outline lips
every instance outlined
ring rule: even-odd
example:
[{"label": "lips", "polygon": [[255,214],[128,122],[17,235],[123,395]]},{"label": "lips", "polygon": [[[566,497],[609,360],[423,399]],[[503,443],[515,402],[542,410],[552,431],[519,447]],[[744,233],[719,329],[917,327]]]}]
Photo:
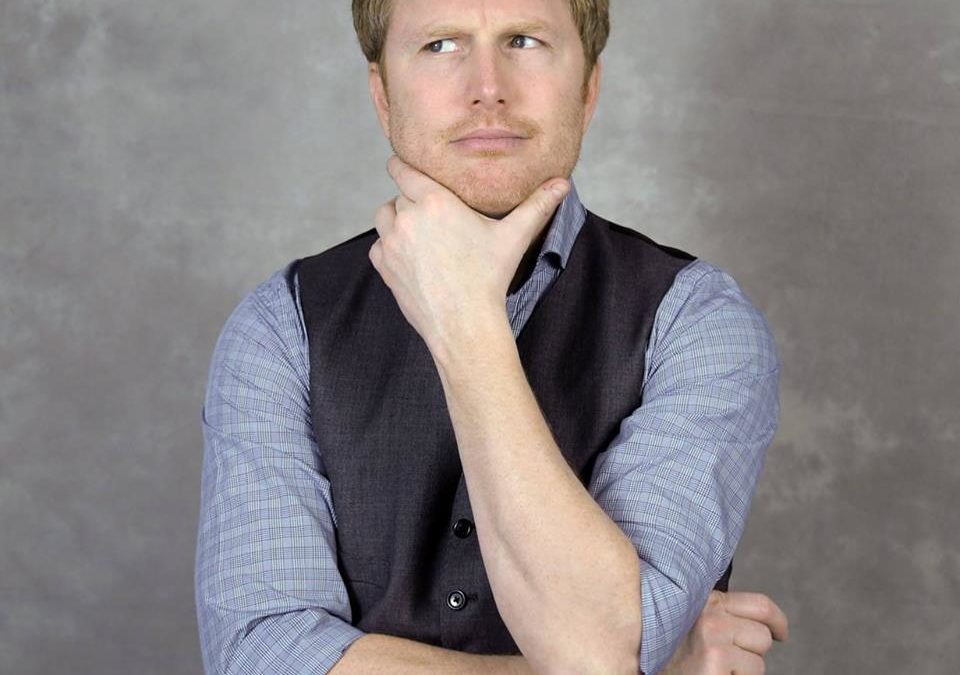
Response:
[{"label": "lips", "polygon": [[486,128],[482,129],[478,129],[468,134],[457,139],[457,141],[462,141],[474,139],[520,139],[525,138],[521,135],[508,129],[498,128]]}]

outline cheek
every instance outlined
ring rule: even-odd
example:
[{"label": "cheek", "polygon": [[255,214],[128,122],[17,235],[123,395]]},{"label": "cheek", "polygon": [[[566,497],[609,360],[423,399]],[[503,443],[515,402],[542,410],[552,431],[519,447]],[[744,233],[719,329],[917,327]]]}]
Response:
[{"label": "cheek", "polygon": [[450,125],[444,125],[444,111],[450,108],[437,97],[436,93],[426,92],[412,92],[392,107],[391,125],[399,135],[406,139],[416,139],[420,142],[430,138],[434,138]]}]

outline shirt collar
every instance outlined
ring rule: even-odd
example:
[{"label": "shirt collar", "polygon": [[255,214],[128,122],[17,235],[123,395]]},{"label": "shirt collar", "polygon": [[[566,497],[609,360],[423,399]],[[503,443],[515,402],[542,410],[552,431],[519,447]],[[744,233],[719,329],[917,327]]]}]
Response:
[{"label": "shirt collar", "polygon": [[546,257],[554,264],[558,258],[561,269],[565,269],[571,249],[585,220],[585,208],[579,198],[574,181],[570,178],[570,189],[556,212],[550,225],[539,254],[538,261]]}]

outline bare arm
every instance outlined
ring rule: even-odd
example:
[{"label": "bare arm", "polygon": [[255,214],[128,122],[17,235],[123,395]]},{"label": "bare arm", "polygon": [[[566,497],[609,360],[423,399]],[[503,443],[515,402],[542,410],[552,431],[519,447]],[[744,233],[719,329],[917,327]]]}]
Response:
[{"label": "bare arm", "polygon": [[[713,591],[696,624],[660,675],[704,675],[715,672],[728,672],[737,667],[745,675],[759,675],[764,672],[763,659],[774,641],[785,641],[788,636],[788,620],[779,606],[767,596],[755,593]],[[331,675],[364,675],[383,672],[399,675],[444,675],[451,673],[466,675],[536,675],[523,656],[480,655],[458,652],[384,634],[367,634],[350,645],[341,659],[331,671]]]},{"label": "bare arm", "polygon": [[380,237],[370,249],[370,260],[390,289],[406,319],[423,338],[437,366],[458,447],[483,563],[502,621],[533,668],[544,675],[636,673],[641,634],[640,559],[632,543],[590,495],[561,452],[530,388],[504,306],[508,288],[527,249],[558,208],[564,192],[538,189],[495,226],[431,178],[392,155],[387,168],[403,194],[377,210],[376,227]]},{"label": "bare arm", "polygon": [[484,564],[499,612],[515,641],[538,673],[615,674],[637,672],[641,633],[640,561],[632,543],[595,501],[568,464],[555,441],[526,378],[510,326],[502,310],[481,316],[434,355],[456,436]]},{"label": "bare arm", "polygon": [[351,644],[331,671],[330,675],[368,675],[372,673],[390,673],[394,675],[446,675],[453,672],[462,675],[533,675],[534,673],[523,656],[482,655],[453,651],[406,639],[388,635],[371,633],[360,638]]}]

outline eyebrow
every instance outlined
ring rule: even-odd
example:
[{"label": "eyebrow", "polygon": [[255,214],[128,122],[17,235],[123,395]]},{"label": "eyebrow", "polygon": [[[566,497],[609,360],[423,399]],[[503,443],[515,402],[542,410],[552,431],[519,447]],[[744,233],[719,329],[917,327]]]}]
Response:
[{"label": "eyebrow", "polygon": [[[461,25],[450,23],[444,23],[429,26],[414,33],[407,43],[411,45],[427,44],[434,39],[455,35],[461,35],[466,32]],[[515,35],[519,34],[542,33],[552,34],[552,28],[547,24],[541,21],[523,21],[509,25],[503,34]]]}]

